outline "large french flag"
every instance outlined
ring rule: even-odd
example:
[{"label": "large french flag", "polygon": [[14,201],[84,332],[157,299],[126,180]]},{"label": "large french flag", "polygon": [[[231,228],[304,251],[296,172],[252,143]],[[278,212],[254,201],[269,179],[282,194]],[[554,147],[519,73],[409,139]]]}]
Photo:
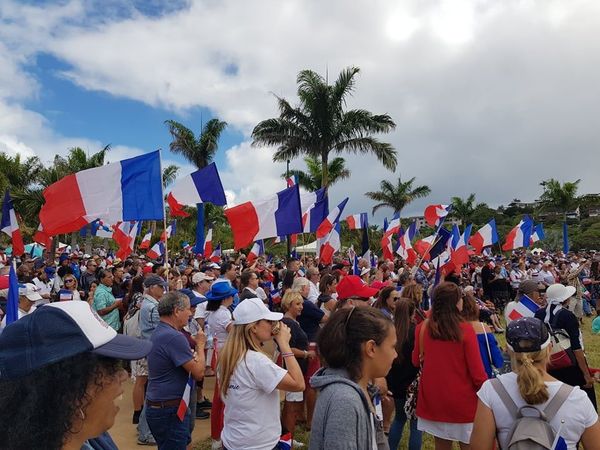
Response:
[{"label": "large french flag", "polygon": [[159,259],[165,252],[165,246],[163,241],[159,240],[159,241],[155,243],[152,247],[147,253],[147,257],[151,259]]},{"label": "large french flag", "polygon": [[51,236],[80,230],[85,225],[97,219],[113,224],[122,221],[145,220],[162,220],[164,215],[162,181],[159,152],[157,151],[100,167],[89,169],[69,175],[46,188],[43,193],[46,202],[41,209],[39,216],[45,232]]},{"label": "large french flag", "polygon": [[318,239],[317,241],[319,245],[319,261],[323,264],[331,264],[333,261],[333,257],[335,253],[339,251],[341,247],[340,232],[340,225],[338,221],[333,227],[330,231],[325,237],[326,238]]},{"label": "large french flag", "polygon": [[152,233],[150,230],[149,232],[145,234],[139,246],[140,249],[146,249],[150,247]]},{"label": "large french flag", "polygon": [[345,206],[349,199],[348,196],[335,208],[331,211],[323,222],[319,226],[316,231],[316,237],[319,239],[326,237],[332,230],[337,223],[338,223]]},{"label": "large french flag", "polygon": [[532,219],[525,215],[518,225],[513,228],[506,237],[506,241],[502,248],[503,251],[508,251],[523,247],[527,248],[530,244],[533,225]]},{"label": "large french flag", "polygon": [[260,240],[255,242],[247,256],[247,263],[250,264],[260,256],[264,255],[265,252],[264,247],[264,240]]},{"label": "large french flag", "polygon": [[412,265],[416,262],[417,258],[417,254],[412,247],[411,242],[417,232],[416,226],[416,222],[413,222],[406,231],[402,229],[400,233],[399,246],[397,252],[408,264]]},{"label": "large french flag", "polygon": [[42,224],[40,223],[36,232],[33,237],[34,242],[35,242],[42,245],[47,249],[51,248],[52,242],[52,237],[49,236],[44,232]]},{"label": "large french flag", "polygon": [[306,233],[315,232],[319,226],[328,216],[328,199],[325,187],[313,192],[300,194],[301,208],[303,214],[302,216],[303,232]]},{"label": "large french flag", "polygon": [[183,210],[184,205],[192,206],[198,204],[208,202],[220,206],[226,206],[226,199],[224,190],[215,163],[212,163],[207,166],[192,173],[175,182],[167,198],[170,209],[170,215],[175,216],[187,217],[190,215]]},{"label": "large french flag", "polygon": [[540,223],[534,227],[533,231],[531,235],[530,244],[532,244],[545,238],[545,232],[544,234],[543,224]]},{"label": "large french flag", "polygon": [[474,247],[476,253],[481,254],[484,247],[490,246],[498,242],[498,237],[495,219],[493,219],[478,230],[469,240],[469,244]]},{"label": "large french flag", "polygon": [[204,244],[203,255],[205,258],[209,256],[213,253],[212,239],[213,231],[212,227],[210,228],[209,228],[207,233],[206,236]]},{"label": "large french flag", "polygon": [[12,238],[12,254],[16,256],[20,256],[24,254],[25,250],[24,244],[17,218],[9,192],[6,189],[2,207],[2,217],[0,220],[0,230]]},{"label": "large french flag", "polygon": [[468,246],[472,225],[470,224],[465,227],[465,229],[461,235],[457,225],[453,225],[451,245],[451,260],[455,267],[458,268],[469,262]]},{"label": "large french flag", "polygon": [[233,232],[235,249],[246,247],[256,240],[284,235],[289,235],[302,232],[302,222],[301,205],[298,185],[279,191],[275,196],[265,200],[252,202],[247,202],[231,208],[227,208],[224,212]]},{"label": "large french flag", "polygon": [[536,312],[541,308],[535,302],[526,295],[522,295],[519,300],[519,301],[514,303],[513,309],[508,313],[508,317],[512,320],[516,320],[523,317],[534,317]]},{"label": "large french flag", "polygon": [[426,221],[430,227],[435,227],[439,226],[443,219],[447,216],[450,211],[451,207],[450,205],[445,205],[439,204],[437,205],[431,205],[427,206],[425,210],[424,215]]},{"label": "large french flag", "polygon": [[346,218],[346,221],[348,225],[349,230],[356,230],[366,228],[368,225],[368,213],[361,213],[359,214],[351,215]]}]

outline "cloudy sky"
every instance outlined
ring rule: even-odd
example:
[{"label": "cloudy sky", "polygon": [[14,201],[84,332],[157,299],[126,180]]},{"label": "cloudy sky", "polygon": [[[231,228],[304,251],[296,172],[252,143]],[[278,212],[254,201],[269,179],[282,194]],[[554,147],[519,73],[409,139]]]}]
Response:
[{"label": "cloudy sky", "polygon": [[[386,137],[398,150],[398,172],[387,172],[374,158],[350,155],[346,158],[353,177],[332,188],[332,203],[350,195],[347,214],[368,211],[372,205],[363,192],[377,189],[381,179],[417,177],[417,183],[431,186],[432,196],[409,207],[405,214],[420,214],[427,203],[448,203],[450,196],[477,193],[477,199],[495,206],[508,203],[514,196],[528,202],[540,195],[539,181],[552,176],[566,182],[581,178],[581,193],[600,192],[600,126],[600,3],[596,0],[363,0],[252,0],[204,0],[192,1],[154,0],[56,1],[52,2],[0,0],[0,151],[40,156],[44,162],[76,145],[93,152],[110,143],[112,161],[160,148],[168,149],[170,138],[163,121],[174,118],[198,132],[202,122],[216,116],[231,124],[222,139],[216,161],[232,203],[264,197],[282,188],[283,166],[270,162],[274,149],[250,147],[249,135],[257,121],[276,115],[274,93],[295,102],[296,74],[307,67],[333,78],[344,66],[360,66],[357,90],[348,105],[391,115],[398,128]],[[183,175],[193,170],[183,159],[166,151],[163,159],[181,165]],[[291,167],[303,167],[298,160]]]}]

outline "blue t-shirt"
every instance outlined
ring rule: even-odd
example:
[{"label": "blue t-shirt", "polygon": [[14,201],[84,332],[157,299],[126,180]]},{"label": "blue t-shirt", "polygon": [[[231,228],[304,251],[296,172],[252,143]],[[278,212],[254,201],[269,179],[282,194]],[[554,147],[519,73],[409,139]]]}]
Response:
[{"label": "blue t-shirt", "polygon": [[319,325],[325,313],[313,303],[308,300],[304,300],[303,305],[303,309],[301,313],[297,318],[297,320],[301,327],[307,335],[309,342],[313,342],[316,340],[316,336],[319,330]]},{"label": "blue t-shirt", "polygon": [[192,359],[193,355],[187,340],[181,331],[175,329],[164,322],[159,322],[150,339],[154,346],[147,357],[148,361],[148,378],[147,399],[151,401],[168,401],[182,398],[189,375],[181,366]]}]

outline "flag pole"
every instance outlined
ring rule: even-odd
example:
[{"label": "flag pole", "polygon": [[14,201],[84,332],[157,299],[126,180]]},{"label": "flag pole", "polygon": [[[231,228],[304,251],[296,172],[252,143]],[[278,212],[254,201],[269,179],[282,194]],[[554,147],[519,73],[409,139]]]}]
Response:
[{"label": "flag pole", "polygon": [[434,235],[435,236],[433,242],[429,244],[429,245],[420,257],[417,262],[413,268],[412,274],[414,275],[420,266],[423,260],[425,255],[429,252],[429,250],[435,246],[439,240],[440,239],[439,234],[439,232],[449,214],[449,211],[448,214],[441,219],[440,223],[437,228]]}]

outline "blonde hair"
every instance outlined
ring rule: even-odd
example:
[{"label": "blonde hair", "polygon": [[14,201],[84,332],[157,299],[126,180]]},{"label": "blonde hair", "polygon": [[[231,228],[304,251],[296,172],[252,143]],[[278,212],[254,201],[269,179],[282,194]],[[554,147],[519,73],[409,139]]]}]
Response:
[{"label": "blonde hair", "polygon": [[547,387],[544,381],[544,370],[539,367],[544,367],[548,358],[549,352],[549,346],[539,351],[518,353],[512,351],[511,360],[513,369],[517,374],[517,384],[521,395],[527,404],[533,405],[545,403],[549,398],[549,395]]},{"label": "blonde hair", "polygon": [[423,297],[423,289],[421,285],[417,284],[411,284],[403,287],[402,292],[402,297],[411,299],[415,304],[416,308],[420,307]]},{"label": "blonde hair", "polygon": [[230,381],[237,364],[245,357],[248,350],[252,350],[266,354],[260,345],[255,343],[251,336],[250,331],[255,322],[247,324],[234,325],[229,333],[223,349],[220,351],[217,368],[219,384],[219,391],[222,398],[226,397]]},{"label": "blonde hair", "polygon": [[287,312],[293,302],[298,301],[303,302],[304,300],[301,294],[298,292],[291,290],[287,290],[284,295],[281,301],[281,307],[283,312]]}]

